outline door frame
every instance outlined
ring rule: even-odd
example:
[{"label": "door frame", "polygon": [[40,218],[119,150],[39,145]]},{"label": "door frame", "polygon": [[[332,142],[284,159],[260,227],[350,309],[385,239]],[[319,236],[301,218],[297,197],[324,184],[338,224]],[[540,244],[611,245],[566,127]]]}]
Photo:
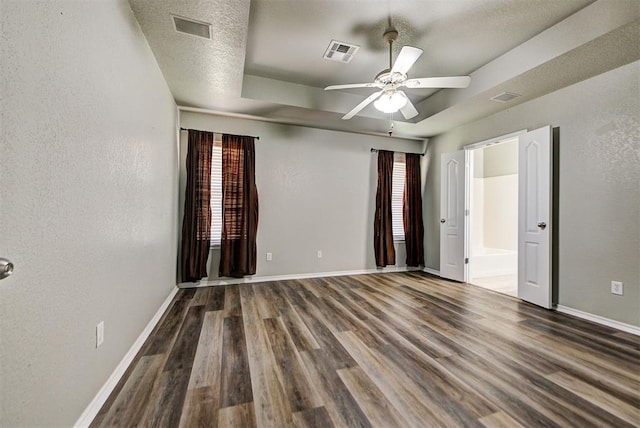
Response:
[{"label": "door frame", "polygon": [[470,212],[472,204],[472,186],[473,172],[472,152],[477,149],[484,148],[489,146],[506,142],[510,140],[517,139],[522,135],[528,132],[528,128],[517,131],[463,146],[465,153],[465,194],[464,221],[465,225],[464,236],[464,256],[465,260],[464,269],[464,282],[468,282],[470,278],[470,262],[472,244],[471,229],[471,220]]}]

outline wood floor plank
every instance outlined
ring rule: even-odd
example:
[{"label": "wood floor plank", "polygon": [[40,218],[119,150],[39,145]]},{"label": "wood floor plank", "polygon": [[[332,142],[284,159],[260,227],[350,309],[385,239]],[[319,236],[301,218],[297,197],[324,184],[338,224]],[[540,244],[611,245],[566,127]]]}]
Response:
[{"label": "wood floor plank", "polygon": [[324,407],[316,408],[294,413],[293,416],[293,422],[297,428],[328,428],[335,427],[329,415]]},{"label": "wood floor plank", "polygon": [[224,352],[222,356],[220,391],[221,400],[220,407],[229,407],[253,401],[253,397],[245,336],[242,317],[228,317],[224,319],[223,332],[223,346]]},{"label": "wood floor plank", "polygon": [[336,366],[331,360],[327,353],[326,354],[322,349],[306,351],[301,354],[310,376],[313,380],[314,384],[319,385],[319,391],[325,407],[334,425],[338,426],[353,427],[372,427],[370,422],[349,391],[342,381],[336,370]]},{"label": "wood floor plank", "polygon": [[218,311],[205,312],[204,318],[187,390],[187,394],[180,421],[180,427],[209,426],[214,426],[217,419],[217,413],[220,406],[220,385],[223,343],[223,311]]},{"label": "wood floor plank", "polygon": [[277,307],[273,299],[273,295],[268,288],[270,288],[269,284],[256,284],[252,287],[256,296],[258,311],[263,319],[272,318],[276,318],[280,316],[280,312]]},{"label": "wood floor plank", "polygon": [[218,416],[218,426],[228,428],[251,428],[257,426],[254,408],[254,403],[250,402],[230,407],[220,409]]},{"label": "wood floor plank", "polygon": [[383,394],[368,376],[358,367],[343,369],[338,371],[339,376],[373,426],[386,427],[407,426],[408,423],[386,398]]},{"label": "wood floor plank", "polygon": [[503,412],[497,412],[490,415],[484,417],[479,420],[486,428],[525,428],[507,414]]},{"label": "wood floor plank", "polygon": [[332,297],[323,298],[326,307],[331,308],[333,314],[340,316],[347,328],[357,336],[364,342],[369,344],[369,346],[382,346],[386,344],[385,340],[373,330],[372,330],[368,324],[362,321],[348,311],[348,310]]},{"label": "wood floor plank", "polygon": [[439,419],[435,411],[427,405],[428,401],[422,394],[415,394],[411,387],[407,388],[409,383],[402,373],[387,367],[376,352],[369,349],[354,335],[350,332],[339,333],[339,339],[352,355],[360,367],[382,392],[386,398],[403,416],[411,426],[419,426],[423,424],[427,426],[445,426],[445,421]]},{"label": "wood floor plank", "polygon": [[283,427],[458,426],[515,427],[640,427],[640,337],[542,308],[471,285],[440,279],[424,272],[408,272],[292,280],[180,290],[93,421],[92,426],[224,427],[229,426]]},{"label": "wood floor plank", "polygon": [[198,344],[205,311],[205,306],[191,306],[188,310],[177,337],[166,362],[164,369],[166,371],[181,369],[191,369]]},{"label": "wood floor plank", "polygon": [[255,302],[256,297],[252,285],[244,285],[240,290],[240,297],[242,302],[245,331],[252,387],[257,427],[284,427],[293,426],[292,413],[289,402],[278,377],[278,372],[272,350],[265,331],[262,325],[262,320]]},{"label": "wood floor plank", "polygon": [[191,300],[190,306],[195,306],[206,305],[207,300],[212,288],[213,287],[199,287],[195,289],[194,297]]},{"label": "wood floor plank", "polygon": [[181,325],[185,314],[189,307],[187,299],[174,300],[169,309],[143,346],[142,355],[151,355],[167,353],[170,349]]},{"label": "wood floor plank", "polygon": [[322,402],[312,385],[306,373],[306,370],[300,356],[280,319],[276,318],[270,318],[263,321],[266,333],[271,345],[275,360],[280,372],[280,378],[287,396],[291,405],[292,412],[297,412],[322,406]]},{"label": "wood floor plank", "polygon": [[319,349],[320,346],[312,334],[302,320],[295,309],[292,307],[287,307],[281,311],[282,316],[281,317],[296,347],[299,352],[312,349]]},{"label": "wood floor plank", "polygon": [[[547,376],[548,379],[562,387],[582,397],[602,409],[624,420],[630,424],[640,424],[640,407],[630,405],[608,394],[594,386],[586,383],[567,374],[562,372],[557,372]],[[609,421],[612,423],[616,421]]]},{"label": "wood floor plank", "polygon": [[214,287],[206,287],[210,289],[209,290],[208,298],[206,304],[206,311],[219,311],[224,309],[225,301],[225,293],[226,287],[222,286],[216,286]]},{"label": "wood floor plank", "polygon": [[357,365],[353,359],[336,338],[331,329],[336,327],[326,325],[326,319],[319,309],[310,302],[296,308],[298,314],[314,337],[316,341],[324,352],[328,354],[330,361],[334,364],[336,369],[351,367]]},{"label": "wood floor plank", "polygon": [[101,427],[132,425],[139,424],[145,412],[153,386],[161,369],[165,359],[160,355],[152,355],[141,358],[135,369],[128,378],[124,387],[112,405],[100,424]]},{"label": "wood floor plank", "polygon": [[214,428],[217,426],[219,402],[219,388],[207,386],[191,389],[187,388],[187,394],[185,398],[185,403],[182,410],[179,424],[179,428],[206,427]]},{"label": "wood floor plank", "polygon": [[455,420],[457,425],[475,425],[474,419],[479,419],[496,411],[497,407],[489,402],[480,394],[461,383],[447,376],[438,361],[419,354],[410,348],[399,348],[391,345],[379,350],[389,363],[396,366],[397,370],[404,370],[409,378],[430,397],[430,401],[446,412]]},{"label": "wood floor plank", "polygon": [[192,372],[188,388],[195,389],[205,387],[218,387],[220,384],[223,348],[223,333],[224,319],[222,311],[211,311],[205,313],[193,363]]},{"label": "wood floor plank", "polygon": [[[160,427],[178,427],[180,421],[187,391],[190,369],[179,369],[168,371],[161,371],[159,377],[155,383],[144,415],[140,422],[140,426]],[[127,422],[124,426],[134,426]]]},{"label": "wood floor plank", "polygon": [[239,285],[229,285],[225,287],[225,300],[224,305],[225,317],[242,317],[242,310],[239,292]]}]

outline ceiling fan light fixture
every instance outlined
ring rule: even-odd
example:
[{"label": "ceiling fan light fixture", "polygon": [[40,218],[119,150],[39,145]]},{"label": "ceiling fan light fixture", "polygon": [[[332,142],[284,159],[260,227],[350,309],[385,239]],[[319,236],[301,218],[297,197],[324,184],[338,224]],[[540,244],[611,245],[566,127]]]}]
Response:
[{"label": "ceiling fan light fixture", "polygon": [[374,103],[375,108],[380,111],[386,113],[395,113],[407,104],[408,100],[406,96],[402,92],[395,91],[391,92],[386,92],[379,97]]}]

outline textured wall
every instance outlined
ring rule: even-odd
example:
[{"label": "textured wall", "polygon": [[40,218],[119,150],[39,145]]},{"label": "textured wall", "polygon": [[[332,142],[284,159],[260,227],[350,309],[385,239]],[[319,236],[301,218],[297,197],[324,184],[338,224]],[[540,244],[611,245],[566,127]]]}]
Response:
[{"label": "textured wall", "polygon": [[[257,242],[258,259],[256,276],[265,276],[370,269],[375,269],[373,246],[373,219],[377,178],[377,156],[369,151],[371,147],[400,151],[421,152],[423,143],[382,137],[369,136],[299,127],[181,112],[181,126],[188,128],[260,136],[260,140],[256,142],[256,178],[259,195],[260,211]],[[211,280],[217,277],[219,250],[212,250],[209,271]],[[398,266],[406,266],[404,244],[397,244],[396,261]],[[266,262],[265,252],[273,252],[273,261]],[[323,258],[317,259],[317,250],[322,250]]]},{"label": "textured wall", "polygon": [[517,251],[518,217],[518,176],[515,174],[483,178],[483,187],[484,211],[483,216],[484,246],[490,248],[496,248]]},{"label": "textured wall", "polygon": [[518,145],[517,141],[508,142],[489,146],[481,150],[484,152],[483,161],[484,163],[482,171],[485,178],[513,174],[517,174],[518,170]]},{"label": "textured wall", "polygon": [[[635,62],[443,134],[429,142],[427,184],[423,201],[425,205],[426,249],[427,267],[439,269],[439,231],[440,157],[442,153],[458,150],[465,145],[525,128],[532,129],[546,125],[559,128],[559,220],[558,265],[559,304],[638,326],[640,322],[640,197],[640,93],[640,62]],[[610,294],[610,280],[623,281],[626,294],[622,297]]]},{"label": "textured wall", "polygon": [[[2,75],[0,161],[0,256],[8,257],[17,265],[14,276],[0,282],[0,384],[1,397],[0,426],[72,426],[104,383],[173,288],[175,273],[177,174],[176,111],[173,99],[126,1],[18,1],[2,0],[0,53]],[[105,321],[105,343],[95,349],[95,327],[99,321]]]}]

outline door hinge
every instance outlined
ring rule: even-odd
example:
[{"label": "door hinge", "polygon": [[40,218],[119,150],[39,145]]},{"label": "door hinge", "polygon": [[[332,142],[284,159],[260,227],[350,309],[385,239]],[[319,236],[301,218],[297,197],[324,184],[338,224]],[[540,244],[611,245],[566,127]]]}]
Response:
[{"label": "door hinge", "polygon": [[469,216],[470,214],[470,213],[469,209],[465,209],[465,216]]},{"label": "door hinge", "polygon": [[467,264],[469,263],[469,258],[465,258],[464,263]]}]

